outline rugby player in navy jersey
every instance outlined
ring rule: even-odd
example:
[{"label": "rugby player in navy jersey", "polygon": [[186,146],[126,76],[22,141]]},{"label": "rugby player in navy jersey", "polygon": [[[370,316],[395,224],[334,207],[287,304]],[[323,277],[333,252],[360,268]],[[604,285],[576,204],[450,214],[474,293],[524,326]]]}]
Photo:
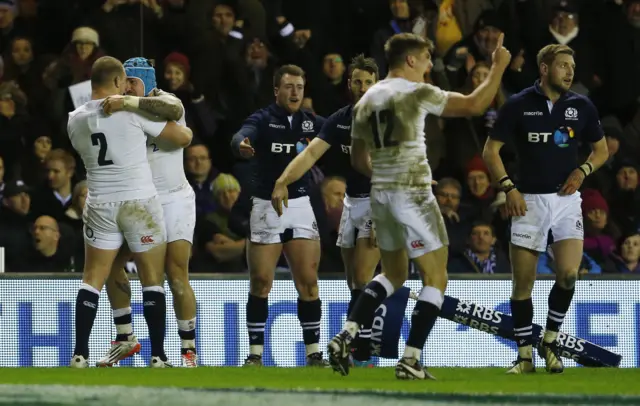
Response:
[{"label": "rugby player in navy jersey", "polygon": [[[375,242],[375,234],[371,219],[369,195],[371,187],[370,179],[356,171],[350,164],[351,126],[353,103],[340,109],[329,117],[317,137],[310,143],[308,147],[289,164],[276,182],[271,198],[273,207],[280,216],[287,207],[289,195],[288,191],[289,185],[297,181],[306,174],[317,161],[326,153],[326,172],[344,177],[347,184],[347,189],[337,242],[341,250],[348,285],[351,291],[351,298],[348,308],[349,312],[365,286],[372,278],[380,257],[379,251]],[[378,79],[378,67],[373,59],[358,55],[352,61],[349,67],[348,86],[354,105]],[[370,359],[370,345],[371,325],[362,327],[353,346],[353,356],[356,361],[364,362]]]},{"label": "rugby player in navy jersey", "polygon": [[247,258],[250,275],[250,290],[246,310],[250,352],[245,362],[247,366],[262,366],[265,327],[268,316],[268,295],[272,286],[276,267],[283,250],[288,261],[298,294],[298,316],[303,332],[308,366],[328,367],[319,349],[321,314],[321,304],[318,292],[317,274],[321,250],[317,225],[308,194],[311,175],[307,174],[288,186],[289,204],[284,213],[276,213],[271,204],[271,195],[278,177],[294,158],[302,152],[319,131],[325,120],[300,109],[304,94],[305,72],[295,65],[286,65],[279,68],[274,75],[274,90],[276,101],[268,107],[257,111],[246,120],[232,141],[232,149],[243,157],[251,160],[253,181],[251,186],[252,206],[250,221],[250,239],[247,249]]},{"label": "rugby player in navy jersey", "polygon": [[[537,56],[540,78],[534,85],[511,97],[502,107],[492,133],[485,144],[483,156],[492,174],[506,194],[506,209],[512,217],[510,245],[510,255],[513,273],[511,307],[514,323],[514,333],[518,346],[518,358],[507,372],[511,374],[521,374],[535,372],[532,353],[533,339],[532,335],[533,305],[531,296],[536,276],[538,256],[547,249],[549,234],[553,240],[552,247],[556,269],[556,280],[548,299],[548,312],[544,336],[537,348],[539,356],[545,360],[547,372],[560,374],[564,369],[556,341],[560,327],[570,306],[583,252],[583,222],[579,189],[585,178],[599,168],[608,158],[607,145],[596,109],[589,99],[570,91],[575,73],[574,51],[567,46],[555,44],[544,47]],[[507,174],[499,153],[504,143],[510,143],[517,152],[519,165],[515,184]],[[578,147],[581,142],[590,144],[592,152],[585,163],[578,162]]]}]

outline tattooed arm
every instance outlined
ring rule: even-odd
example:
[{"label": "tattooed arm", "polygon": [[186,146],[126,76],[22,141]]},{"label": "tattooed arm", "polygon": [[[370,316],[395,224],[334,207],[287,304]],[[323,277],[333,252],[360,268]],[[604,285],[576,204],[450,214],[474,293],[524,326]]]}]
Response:
[{"label": "tattooed arm", "polygon": [[184,110],[181,101],[170,93],[154,90],[151,96],[146,97],[126,96],[111,96],[105,99],[102,104],[103,109],[106,114],[112,114],[118,111],[128,111],[137,113],[144,112],[168,121],[177,121],[182,117]]}]

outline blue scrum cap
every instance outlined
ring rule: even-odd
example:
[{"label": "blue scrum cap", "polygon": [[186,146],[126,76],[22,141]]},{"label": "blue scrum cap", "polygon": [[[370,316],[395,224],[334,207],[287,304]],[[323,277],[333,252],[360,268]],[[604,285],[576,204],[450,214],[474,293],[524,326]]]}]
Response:
[{"label": "blue scrum cap", "polygon": [[144,95],[147,96],[151,91],[157,87],[155,72],[155,70],[152,64],[148,59],[141,57],[128,59],[124,64],[123,63],[127,77],[137,78],[141,80],[144,86]]}]

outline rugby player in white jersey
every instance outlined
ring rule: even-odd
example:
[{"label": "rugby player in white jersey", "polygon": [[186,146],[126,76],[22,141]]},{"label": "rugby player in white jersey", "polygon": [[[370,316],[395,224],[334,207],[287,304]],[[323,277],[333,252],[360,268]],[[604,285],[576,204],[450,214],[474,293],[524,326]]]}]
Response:
[{"label": "rugby player in white jersey", "polygon": [[434,45],[429,40],[414,34],[403,33],[392,36],[385,45],[385,53],[389,68],[389,75],[370,89],[355,106],[352,125],[351,163],[359,172],[371,176],[372,187],[370,197],[373,220],[377,229],[377,236],[384,272],[374,278],[364,289],[348,318],[343,330],[328,343],[329,358],[333,369],[344,375],[348,375],[350,346],[361,325],[367,324],[380,304],[406,281],[408,274],[408,257],[413,260],[422,277],[423,285],[411,318],[411,328],[404,352],[396,367],[396,378],[401,379],[434,379],[420,363],[422,349],[440,311],[447,283],[448,238],[442,216],[431,188],[432,175],[427,160],[424,127],[426,114],[448,117],[463,117],[481,114],[488,107],[498,90],[502,76],[510,60],[510,54],[502,45],[502,34],[492,56],[493,62],[488,78],[470,95],[444,91],[423,81],[424,75],[432,68],[431,53]]},{"label": "rugby player in white jersey", "polygon": [[151,365],[163,363],[167,359],[164,351],[164,334],[166,327],[166,308],[163,280],[166,239],[162,207],[156,191],[146,154],[147,137],[181,146],[189,145],[192,137],[191,131],[174,123],[150,119],[128,112],[106,115],[101,105],[106,97],[123,95],[126,85],[126,76],[123,65],[113,57],[101,57],[93,64],[91,77],[92,100],[69,114],[68,131],[71,143],[82,159],[87,171],[88,194],[83,214],[85,249],[85,261],[83,277],[76,300],[75,345],[70,367],[88,368],[89,338],[96,315],[100,292],[108,277],[119,250],[125,241],[133,254],[143,288],[144,315],[148,325],[152,351]]},{"label": "rugby player in white jersey", "polygon": [[[153,182],[158,193],[163,210],[167,236],[167,245],[165,270],[172,293],[179,334],[181,341],[181,358],[183,367],[197,367],[197,358],[195,342],[196,310],[196,299],[189,282],[188,268],[195,225],[195,194],[185,176],[183,160],[183,149],[148,137],[147,148],[147,155],[153,176]],[[124,63],[127,80],[126,97],[106,99],[103,107],[106,114],[124,110],[140,114],[150,114],[186,126],[184,106],[177,97],[157,89],[155,70],[146,58],[131,58]],[[131,301],[129,282],[124,267],[131,253],[124,248],[114,264],[111,275],[106,285],[117,333],[110,350],[96,365],[102,367],[109,367],[140,351],[140,345],[132,330]],[[170,367],[171,363],[165,362],[163,366]]]}]

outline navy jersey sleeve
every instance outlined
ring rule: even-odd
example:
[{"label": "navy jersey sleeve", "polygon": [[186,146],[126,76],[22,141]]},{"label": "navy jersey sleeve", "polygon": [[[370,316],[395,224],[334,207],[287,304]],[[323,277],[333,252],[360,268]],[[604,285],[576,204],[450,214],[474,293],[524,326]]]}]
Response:
[{"label": "navy jersey sleeve", "polygon": [[232,137],[231,143],[232,151],[237,154],[239,151],[240,143],[247,137],[250,141],[251,145],[255,146],[256,140],[258,136],[258,132],[259,126],[262,116],[261,111],[254,113],[245,120],[242,126],[238,132]]},{"label": "navy jersey sleeve", "polygon": [[582,140],[590,143],[594,143],[600,141],[605,135],[600,122],[598,112],[596,108],[590,100],[585,98],[586,104],[585,108],[586,112],[585,124],[582,135]]},{"label": "navy jersey sleeve", "polygon": [[337,124],[340,121],[337,113],[330,116],[324,122],[318,135],[318,137],[327,143],[332,146],[337,143],[339,143],[338,138]]},{"label": "navy jersey sleeve", "polygon": [[521,117],[522,112],[518,113],[518,103],[516,98],[510,97],[498,111],[498,115],[491,132],[490,133],[490,139],[500,141],[507,143],[513,138],[517,130],[517,120]]}]

